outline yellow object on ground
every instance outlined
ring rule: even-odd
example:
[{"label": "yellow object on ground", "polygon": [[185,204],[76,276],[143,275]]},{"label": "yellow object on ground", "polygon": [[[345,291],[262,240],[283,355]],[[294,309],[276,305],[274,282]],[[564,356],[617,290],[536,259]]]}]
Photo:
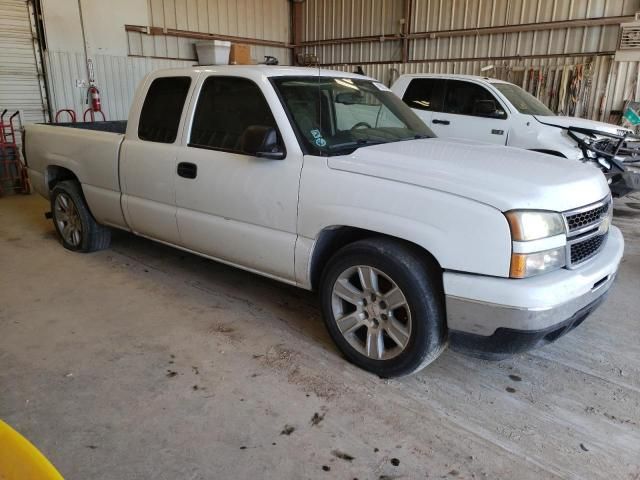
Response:
[{"label": "yellow object on ground", "polygon": [[0,480],[65,480],[50,462],[25,438],[0,419]]}]

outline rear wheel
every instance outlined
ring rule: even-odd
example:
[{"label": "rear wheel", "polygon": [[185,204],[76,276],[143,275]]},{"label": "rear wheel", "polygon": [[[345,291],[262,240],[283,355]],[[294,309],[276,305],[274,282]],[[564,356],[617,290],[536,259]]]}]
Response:
[{"label": "rear wheel", "polygon": [[91,214],[87,206],[78,183],[74,181],[68,180],[56,184],[51,193],[51,206],[53,223],[64,247],[70,250],[84,252],[89,252],[107,248],[110,243],[110,229],[97,223]]},{"label": "rear wheel", "polygon": [[353,363],[382,377],[396,377],[420,370],[437,358],[446,345],[446,334],[442,287],[438,267],[426,259],[414,247],[389,239],[370,239],[354,243],[343,248],[331,259],[324,272],[321,284],[321,299],[325,323],[334,341],[346,357]]}]

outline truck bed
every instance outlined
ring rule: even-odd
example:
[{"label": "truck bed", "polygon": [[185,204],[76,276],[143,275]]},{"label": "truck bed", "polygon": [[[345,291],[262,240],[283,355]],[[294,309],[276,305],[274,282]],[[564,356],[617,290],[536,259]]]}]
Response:
[{"label": "truck bed", "polygon": [[[47,197],[49,192],[48,178],[62,168],[71,171],[82,185],[84,194],[93,214],[107,223],[120,224],[117,214],[121,213],[119,202],[120,190],[119,173],[119,155],[120,147],[125,138],[124,131],[126,122],[96,122],[92,123],[46,124],[25,124],[25,157],[28,164],[29,172],[35,190]],[[103,204],[108,206],[106,213],[102,208]]]},{"label": "truck bed", "polygon": [[127,120],[117,120],[115,121],[80,122],[72,123],[71,122],[65,123],[50,123],[46,125],[67,127],[81,129],[114,133],[125,134],[127,125]]}]

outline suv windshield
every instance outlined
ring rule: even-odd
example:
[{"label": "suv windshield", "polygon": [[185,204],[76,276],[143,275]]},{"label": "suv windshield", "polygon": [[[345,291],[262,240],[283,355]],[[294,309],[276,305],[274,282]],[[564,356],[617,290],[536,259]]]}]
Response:
[{"label": "suv windshield", "polygon": [[553,112],[535,97],[516,85],[507,83],[492,83],[493,86],[501,92],[520,113],[525,114],[547,116],[556,116]]},{"label": "suv windshield", "polygon": [[272,78],[272,82],[279,93],[299,135],[309,151],[321,155],[342,155],[364,146],[435,136],[423,122],[396,96],[382,84],[370,81],[350,78],[318,77],[303,76],[305,77],[282,77]]}]

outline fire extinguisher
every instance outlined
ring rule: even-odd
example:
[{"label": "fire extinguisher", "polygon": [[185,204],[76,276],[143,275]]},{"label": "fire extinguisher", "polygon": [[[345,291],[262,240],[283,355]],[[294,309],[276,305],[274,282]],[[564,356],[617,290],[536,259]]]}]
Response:
[{"label": "fire extinguisher", "polygon": [[95,85],[91,85],[87,90],[86,104],[89,104],[90,99],[90,107],[86,109],[83,115],[83,120],[86,121],[86,117],[89,112],[91,121],[95,121],[95,113],[99,112],[102,116],[104,122],[106,120],[105,116],[101,109],[101,102],[99,89]]},{"label": "fire extinguisher", "polygon": [[90,86],[87,92],[87,94],[91,101],[91,110],[95,112],[101,111],[101,107],[100,92],[96,86]]}]

